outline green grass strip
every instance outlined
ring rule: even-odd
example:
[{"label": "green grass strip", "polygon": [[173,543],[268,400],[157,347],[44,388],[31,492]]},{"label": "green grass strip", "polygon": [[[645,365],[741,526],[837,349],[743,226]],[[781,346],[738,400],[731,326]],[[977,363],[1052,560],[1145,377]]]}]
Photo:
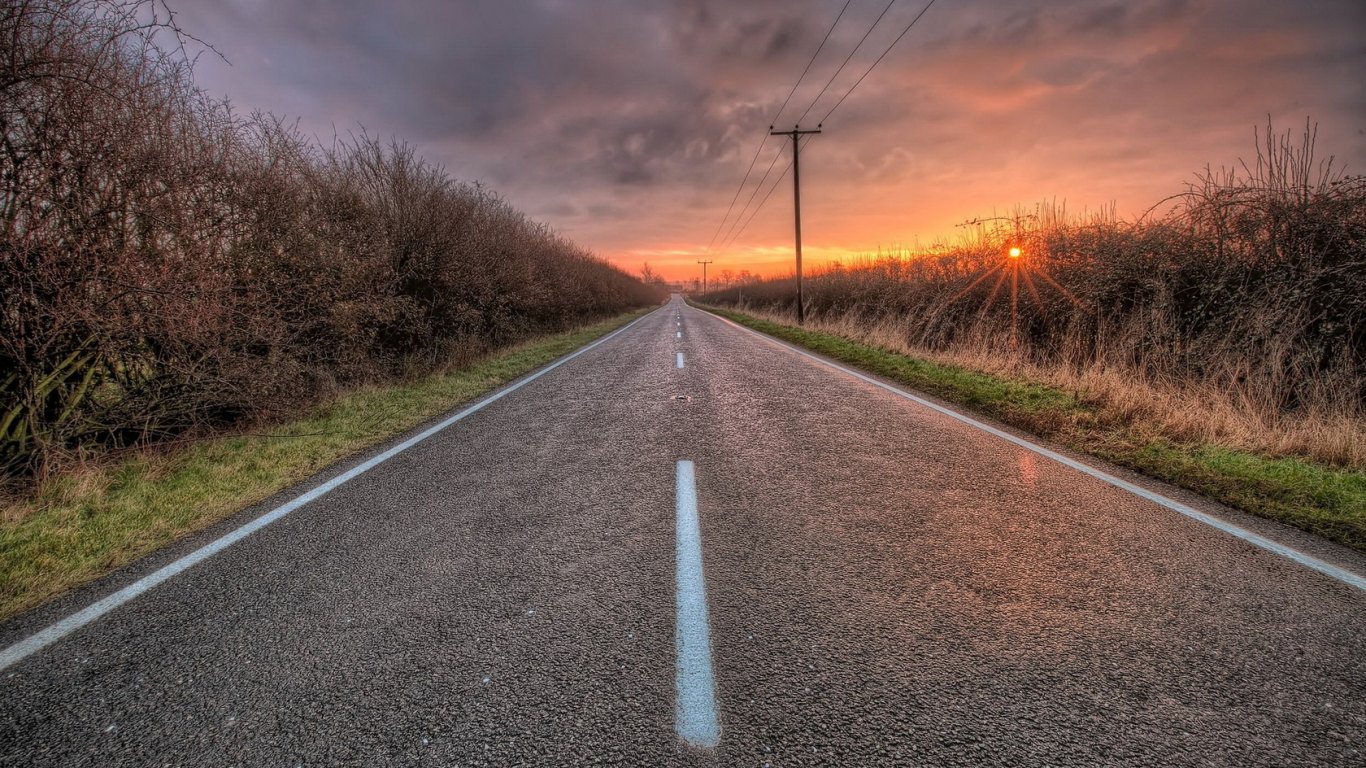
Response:
[{"label": "green grass strip", "polygon": [[923,360],[851,340],[838,335],[770,321],[728,309],[705,307],[708,311],[755,330],[783,340],[1031,432],[1065,446],[1191,490],[1235,508],[1297,527],[1366,553],[1366,473],[1323,465],[1299,458],[1273,458],[1211,444],[1183,443],[1155,437],[1128,424],[1101,424],[1095,409],[1071,393],[1046,385]]},{"label": "green grass strip", "polygon": [[628,323],[648,309],[509,348],[464,369],[410,383],[355,391],[323,405],[301,419],[273,426],[269,432],[283,437],[237,435],[196,443],[182,450],[152,452],[108,466],[80,472],[46,483],[32,498],[6,503],[0,510],[0,618],[11,616],[129,563],[192,532],[198,531],[299,481],[340,460],[384,442],[530,372]]}]

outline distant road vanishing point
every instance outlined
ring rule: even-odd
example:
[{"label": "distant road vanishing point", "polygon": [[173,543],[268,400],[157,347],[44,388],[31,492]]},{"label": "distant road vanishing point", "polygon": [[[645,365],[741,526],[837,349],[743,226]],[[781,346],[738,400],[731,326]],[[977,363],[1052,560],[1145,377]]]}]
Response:
[{"label": "distant road vanishing point", "polygon": [[1322,542],[1147,483],[1125,488],[1109,469],[1059,455],[1018,436],[948,413],[674,300],[590,347],[403,441],[356,460],[66,598],[0,626],[0,766],[648,765],[839,766],[899,765],[1366,765],[1366,599],[1361,556]]}]

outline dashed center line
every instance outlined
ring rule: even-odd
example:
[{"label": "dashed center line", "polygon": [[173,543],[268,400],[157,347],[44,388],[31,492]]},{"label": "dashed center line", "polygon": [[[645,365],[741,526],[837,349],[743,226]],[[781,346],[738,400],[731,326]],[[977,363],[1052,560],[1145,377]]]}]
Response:
[{"label": "dashed center line", "polygon": [[715,701],[715,682],[712,662],[698,514],[694,463],[689,460],[678,460],[676,472],[676,732],[691,745],[710,748],[718,745],[720,732]]},{"label": "dashed center line", "polygon": [[684,368],[684,356],[682,352],[678,352],[676,355],[676,368],[680,369]]}]

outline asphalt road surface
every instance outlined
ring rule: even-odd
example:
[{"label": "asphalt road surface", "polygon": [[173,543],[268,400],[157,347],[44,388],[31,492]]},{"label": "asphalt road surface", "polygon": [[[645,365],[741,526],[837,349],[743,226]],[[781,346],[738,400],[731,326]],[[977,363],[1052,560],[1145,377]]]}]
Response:
[{"label": "asphalt road surface", "polygon": [[[0,766],[582,765],[1366,765],[1366,592],[674,301],[634,325],[37,650],[11,657],[0,675]],[[0,627],[0,647],[13,644],[276,508],[331,475],[321,477],[73,595]],[[1272,525],[1233,519],[1360,574],[1361,558]]]}]

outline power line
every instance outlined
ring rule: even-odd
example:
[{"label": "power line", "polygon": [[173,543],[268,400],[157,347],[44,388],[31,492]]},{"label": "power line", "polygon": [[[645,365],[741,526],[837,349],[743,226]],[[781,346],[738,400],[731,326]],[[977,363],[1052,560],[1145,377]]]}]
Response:
[{"label": "power line", "polygon": [[929,9],[936,0],[930,0],[925,6],[859,78],[825,115],[820,122],[825,122],[833,113],[848,97],[901,40]]},{"label": "power line", "polygon": [[[824,123],[852,93],[872,71],[890,52],[905,36],[937,0],[929,0],[925,7],[920,11],[902,31],[887,47],[869,67],[824,116],[821,120],[820,124]],[[734,235],[730,237],[728,232],[728,239],[725,243],[726,246],[738,240],[750,223],[756,216],[786,174],[791,168],[791,161],[780,175],[778,179],[764,196],[759,205]],[[804,140],[808,143],[816,137],[813,135]],[[813,101],[808,110],[815,105],[816,101]],[[849,58],[852,58],[853,53],[852,51]],[[873,27],[879,22],[875,21]],[[744,215],[743,209],[740,216]],[[819,100],[820,96],[819,94],[816,99]],[[853,50],[857,51],[858,46]],[[806,113],[802,113],[804,118]],[[883,13],[886,14],[886,8]],[[880,15],[878,21],[882,18]],[[889,3],[888,8],[892,5]],[[866,40],[867,34],[864,35]],[[832,77],[831,82],[835,79]],[[846,59],[846,63],[850,59]],[[859,45],[861,46],[862,40]],[[871,26],[869,32],[871,32]]]},{"label": "power line", "polygon": [[739,228],[739,230],[730,239],[723,243],[723,247],[728,247],[735,242],[742,236],[749,225],[757,215],[777,187],[790,170],[791,165],[790,160],[779,176],[769,188],[759,204]]},{"label": "power line", "polygon": [[[776,114],[770,125],[775,124],[809,71],[852,1],[846,1],[804,69]],[[734,205],[742,191],[769,136],[765,134],[752,159],[730,203],[726,212],[706,248],[710,249],[729,217]],[[742,210],[737,219],[744,214]]]},{"label": "power line", "polygon": [[801,74],[770,124],[776,125],[778,119],[808,72],[850,4],[853,0],[846,0],[844,5]]},{"label": "power line", "polygon": [[707,247],[709,250],[715,242],[716,238],[728,219],[735,203],[739,196],[768,138],[767,133],[758,147],[740,183],[726,212],[713,235]]},{"label": "power line", "polygon": [[[726,247],[735,242],[742,236],[745,230],[758,214],[764,205],[791,169],[793,163],[790,161],[770,187],[768,191],[754,210],[735,234],[723,243],[722,247]],[[805,137],[801,149],[814,140],[816,134]]]},{"label": "power line", "polygon": [[[757,214],[771,195],[773,191],[781,180],[791,168],[792,163],[790,162],[780,175],[778,179],[765,195],[759,205],[751,214],[748,219],[745,219],[745,215],[756,196],[775,164],[781,153],[774,158],[774,160],[756,186],[755,190],[737,215],[735,220],[726,234],[722,239],[722,248],[726,247],[737,240],[744,230]],[[838,77],[877,26],[895,4],[896,0],[890,0],[887,5],[860,39],[858,43],[850,52],[821,90],[811,102],[806,109],[798,119],[798,124],[803,120],[820,99],[828,90],[830,86]],[[848,8],[849,2],[846,3],[836,20],[836,25],[846,9]],[[741,221],[744,220],[744,225],[737,228]],[[777,116],[780,117],[782,112],[781,108]],[[828,40],[830,33],[828,32],[825,39]],[[832,33],[835,25],[832,24],[831,31]],[[811,64],[809,61],[807,69],[809,70]],[[794,86],[792,93],[796,91],[796,86]],[[788,102],[785,100],[784,105],[784,109]],[[826,41],[822,40],[822,48]],[[802,77],[807,73],[804,69]],[[811,137],[804,140],[809,142]],[[764,140],[766,141],[768,137],[765,135]],[[792,92],[787,99],[790,100]],[[775,125],[778,118],[775,117]],[[761,149],[764,143],[761,142]],[[795,148],[799,151],[800,147]],[[815,57],[813,55],[812,63]],[[729,217],[729,208],[727,214]]]},{"label": "power line", "polygon": [[731,233],[735,231],[736,227],[744,216],[768,177],[776,163],[782,156],[782,152],[779,148],[763,175],[757,183],[755,188],[745,204],[737,215],[723,239],[723,248],[731,239]]},{"label": "power line", "polygon": [[829,80],[798,119],[797,124],[801,123],[843,70],[897,0],[890,0],[888,4],[842,63]]},{"label": "power line", "polygon": [[[722,247],[727,247],[735,242],[741,237],[748,226],[753,220],[791,169],[791,161],[787,164],[762,198],[759,204],[734,234],[729,239],[725,240]],[[803,140],[808,143],[815,137],[812,135]]]}]

